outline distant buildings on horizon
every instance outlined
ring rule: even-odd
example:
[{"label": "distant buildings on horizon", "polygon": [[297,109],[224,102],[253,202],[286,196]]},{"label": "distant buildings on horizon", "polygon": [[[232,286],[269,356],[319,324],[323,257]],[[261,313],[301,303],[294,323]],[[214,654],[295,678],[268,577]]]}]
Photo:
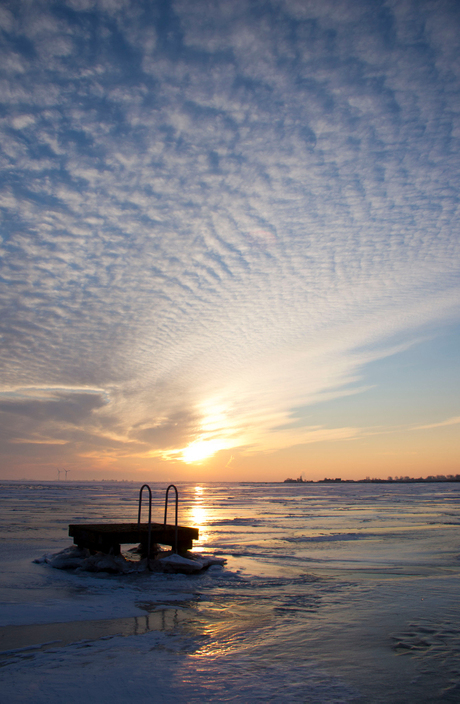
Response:
[{"label": "distant buildings on horizon", "polygon": [[408,476],[394,477],[388,477],[387,479],[373,478],[367,477],[364,479],[357,480],[336,478],[325,478],[317,481],[311,480],[304,480],[301,475],[298,479],[286,478],[283,483],[409,483],[442,482],[460,482],[460,474],[454,475],[431,475],[425,478],[413,478]]}]

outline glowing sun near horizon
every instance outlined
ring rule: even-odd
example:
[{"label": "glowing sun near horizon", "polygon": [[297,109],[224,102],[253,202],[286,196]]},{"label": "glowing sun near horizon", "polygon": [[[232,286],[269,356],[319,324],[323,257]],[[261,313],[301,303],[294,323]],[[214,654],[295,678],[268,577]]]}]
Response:
[{"label": "glowing sun near horizon", "polygon": [[182,450],[179,459],[188,464],[202,461],[212,456],[221,449],[226,449],[227,445],[221,440],[196,440]]}]

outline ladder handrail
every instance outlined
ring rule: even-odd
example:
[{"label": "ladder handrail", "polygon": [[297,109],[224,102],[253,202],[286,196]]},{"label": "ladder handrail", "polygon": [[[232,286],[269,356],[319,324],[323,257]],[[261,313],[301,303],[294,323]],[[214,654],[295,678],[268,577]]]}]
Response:
[{"label": "ladder handrail", "polygon": [[175,485],[171,484],[167,487],[165,499],[164,524],[164,531],[166,531],[167,519],[168,495],[171,488],[175,490],[176,497],[175,516],[175,552],[177,555],[178,539],[178,491]]},{"label": "ladder handrail", "polygon": [[141,509],[142,503],[142,493],[144,488],[147,488],[149,493],[149,503],[148,526],[148,536],[147,555],[147,559],[150,559],[151,539],[151,521],[152,499],[152,492],[150,486],[147,484],[143,484],[141,488],[139,494],[138,519],[138,530],[140,530]]}]

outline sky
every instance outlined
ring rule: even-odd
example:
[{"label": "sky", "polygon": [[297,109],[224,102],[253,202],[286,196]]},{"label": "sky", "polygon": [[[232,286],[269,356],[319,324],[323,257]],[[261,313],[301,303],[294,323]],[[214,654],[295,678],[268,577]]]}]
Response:
[{"label": "sky", "polygon": [[0,479],[55,479],[67,469],[68,479],[119,479],[162,481],[277,481],[302,475],[306,479],[460,474],[460,279],[459,274],[460,4],[454,0],[5,0],[0,3],[1,52],[0,325]]}]

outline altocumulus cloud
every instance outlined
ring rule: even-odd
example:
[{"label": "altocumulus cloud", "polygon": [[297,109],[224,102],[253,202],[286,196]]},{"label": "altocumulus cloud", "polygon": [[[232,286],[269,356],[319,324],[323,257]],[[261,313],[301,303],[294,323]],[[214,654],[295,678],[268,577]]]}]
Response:
[{"label": "altocumulus cloud", "polygon": [[356,435],[360,429],[304,427],[289,422],[295,407],[360,390],[362,365],[410,344],[421,329],[435,321],[451,319],[459,302],[458,253],[460,10],[457,2],[338,0],[207,1],[75,0],[17,2],[1,4],[2,188],[1,305],[3,447],[11,454],[13,446],[66,444],[83,457],[177,457],[181,448],[205,440],[216,450],[241,446],[254,450]]}]

